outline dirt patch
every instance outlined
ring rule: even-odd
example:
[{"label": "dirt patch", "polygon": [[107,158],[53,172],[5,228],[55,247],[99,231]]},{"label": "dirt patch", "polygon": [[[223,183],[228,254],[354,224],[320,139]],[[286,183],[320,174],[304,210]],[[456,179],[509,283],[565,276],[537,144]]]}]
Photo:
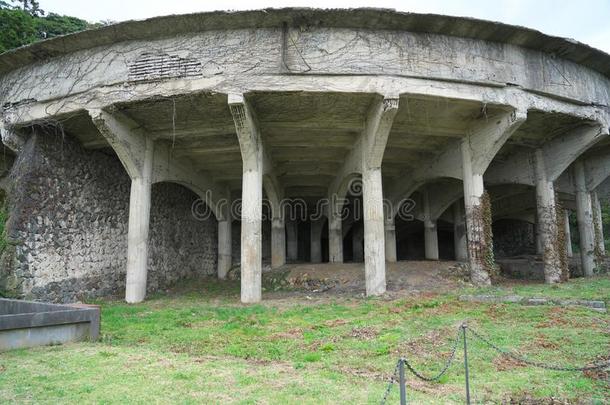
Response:
[{"label": "dirt patch", "polygon": [[572,404],[568,401],[560,398],[553,397],[543,398],[535,398],[530,395],[532,394],[524,393],[504,398],[501,403],[504,405],[568,405]]},{"label": "dirt patch", "polygon": [[378,335],[378,331],[370,327],[359,327],[352,329],[352,331],[347,335],[350,337],[355,338],[361,340],[371,340],[375,339]]},{"label": "dirt patch", "polygon": [[274,333],[268,337],[273,340],[284,339],[302,339],[303,337],[303,330],[300,328],[294,328],[287,331]]},{"label": "dirt patch", "polygon": [[[610,367],[605,369],[591,370],[584,371],[583,374],[589,378],[597,380],[604,381],[610,385]],[[591,365],[610,361],[610,354],[605,356],[598,356],[595,360],[591,362]],[[610,397],[610,392],[609,395]]]},{"label": "dirt patch", "polygon": [[526,367],[526,364],[509,357],[502,355],[493,358],[493,363],[497,371],[509,371],[518,368]]}]

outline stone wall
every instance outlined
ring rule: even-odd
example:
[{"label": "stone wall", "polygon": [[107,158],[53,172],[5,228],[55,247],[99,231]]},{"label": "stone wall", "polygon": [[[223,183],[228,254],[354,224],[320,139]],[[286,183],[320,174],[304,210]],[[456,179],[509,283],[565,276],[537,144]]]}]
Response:
[{"label": "stone wall", "polygon": [[534,224],[524,221],[518,220],[504,219],[493,222],[493,235],[494,255],[499,258],[504,257],[508,257],[520,255],[531,255],[536,253],[535,236]]},{"label": "stone wall", "polygon": [[[0,291],[7,295],[60,302],[76,301],[90,298],[124,293],[130,181],[120,162],[112,152],[84,150],[71,136],[49,133],[32,135],[15,161],[9,177],[6,234],[9,244],[3,253],[0,268]],[[175,184],[155,184],[152,191],[151,225],[148,286],[150,291],[168,286],[183,278],[215,273],[217,252],[216,222],[214,218],[206,221],[195,220],[191,214],[191,205],[196,196],[189,190]]]}]

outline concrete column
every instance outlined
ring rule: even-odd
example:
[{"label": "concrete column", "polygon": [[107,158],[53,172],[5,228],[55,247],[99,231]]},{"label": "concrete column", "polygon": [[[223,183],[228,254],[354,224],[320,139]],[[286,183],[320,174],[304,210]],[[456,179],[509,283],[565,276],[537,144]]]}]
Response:
[{"label": "concrete column", "polygon": [[322,258],[321,235],[324,222],[322,219],[311,220],[310,231],[310,261],[313,263],[322,263]]},{"label": "concrete column", "polygon": [[231,221],[227,218],[222,220],[218,221],[218,263],[217,274],[219,279],[226,279],[227,274],[232,265],[232,244]]},{"label": "concrete column", "polygon": [[430,199],[428,190],[424,187],[423,192],[424,225],[425,258],[428,260],[439,260],[438,237],[436,220],[431,218],[430,205]]},{"label": "concrete column", "polygon": [[329,263],[343,263],[343,247],[342,224],[342,220],[340,214],[335,207],[331,207],[329,211],[329,224],[328,228],[329,234]]},{"label": "concrete column", "polygon": [[379,295],[385,293],[386,289],[385,260],[384,219],[384,215],[381,168],[365,168],[363,171],[363,201],[365,266],[366,288],[367,295]]},{"label": "concrete column", "polygon": [[558,246],[559,238],[557,223],[557,217],[554,186],[553,183],[547,176],[544,157],[542,149],[537,149],[535,153],[536,200],[537,204],[538,233],[542,248],[543,266],[546,284],[560,283],[563,271],[561,258],[563,246]]},{"label": "concrete column", "polygon": [[151,198],[151,183],[154,147],[152,139],[146,138],[141,174],[132,178],[131,183],[129,210],[126,285],[125,299],[129,303],[137,303],[143,301],[146,295],[148,252],[148,244]]},{"label": "concrete column", "polygon": [[467,242],[466,231],[466,226],[464,220],[464,203],[462,198],[454,203],[453,208],[454,230],[454,243],[455,259],[458,261],[464,262],[468,260]]},{"label": "concrete column", "polygon": [[283,218],[272,218],[271,250],[272,248],[271,255],[272,255],[271,262],[271,268],[277,268],[283,266],[286,262],[286,234],[285,223]]},{"label": "concrete column", "polygon": [[287,257],[288,261],[294,262],[298,260],[298,222],[294,220],[288,220],[286,223],[286,233]]},{"label": "concrete column", "polygon": [[386,261],[391,262],[397,262],[397,250],[396,235],[394,218],[392,218],[391,221],[386,221],[384,225],[385,231],[385,241]]},{"label": "concrete column", "polygon": [[603,228],[603,224],[601,206],[597,191],[592,191],[591,193],[592,209],[593,213],[594,225],[595,245],[599,253],[603,256],[605,255],[605,248]]},{"label": "concrete column", "polygon": [[242,187],[242,211],[241,234],[241,301],[244,303],[250,303],[259,302],[262,297],[261,283],[262,279],[262,173],[262,164],[258,164],[243,172]]},{"label": "concrete column", "polygon": [[464,196],[469,263],[472,282],[477,285],[491,285],[491,280],[487,268],[487,253],[489,248],[485,237],[484,226],[482,215],[482,204],[481,200],[484,193],[483,174],[473,172],[471,151],[468,139],[463,139],[461,146],[463,176]]},{"label": "concrete column", "polygon": [[364,262],[364,247],[363,243],[364,233],[363,229],[358,226],[354,223],[352,234],[352,240],[353,262]]},{"label": "concrete column", "polygon": [[576,192],[576,209],[580,240],[580,251],[582,268],[585,276],[593,276],[595,266],[594,243],[594,236],[592,210],[591,197],[586,188],[585,170],[582,161],[576,161],[574,164],[574,177]]},{"label": "concrete column", "polygon": [[566,208],[564,211],[564,229],[566,245],[566,249],[567,257],[571,258],[572,256],[573,258],[573,253],[571,239],[570,223],[569,216],[569,212]]}]

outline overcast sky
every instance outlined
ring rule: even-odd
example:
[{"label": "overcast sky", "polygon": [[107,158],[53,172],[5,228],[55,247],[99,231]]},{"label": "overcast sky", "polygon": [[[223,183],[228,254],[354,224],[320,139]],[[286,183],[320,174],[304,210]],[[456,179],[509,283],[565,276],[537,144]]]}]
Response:
[{"label": "overcast sky", "polygon": [[610,0],[383,0],[379,1],[351,0],[311,0],[307,1],[291,0],[252,0],[248,1],[232,0],[217,1],[187,0],[106,0],[98,1],[76,0],[39,0],[41,7],[48,12],[70,15],[91,21],[109,20],[118,21],[147,18],[160,15],[177,14],[225,9],[230,10],[244,10],[271,7],[312,7],[329,8],[374,7],[391,8],[401,11],[467,16],[525,26],[539,30],[545,33],[575,39],[610,53]]}]

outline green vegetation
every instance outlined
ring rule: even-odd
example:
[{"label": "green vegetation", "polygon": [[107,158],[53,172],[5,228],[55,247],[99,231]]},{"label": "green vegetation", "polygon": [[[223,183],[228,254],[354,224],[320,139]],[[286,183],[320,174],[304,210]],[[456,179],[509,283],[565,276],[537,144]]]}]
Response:
[{"label": "green vegetation", "polygon": [[0,53],[15,48],[29,44],[43,39],[75,32],[99,26],[103,23],[92,24],[86,21],[73,17],[59,15],[54,13],[49,13],[46,17],[44,11],[40,9],[36,1],[22,0],[10,0],[10,2],[0,0]]},{"label": "green vegetation", "polygon": [[[83,343],[8,352],[0,355],[0,398],[7,402],[86,403],[145,403],[149,402],[212,403],[379,403],[399,355],[406,355],[421,370],[429,374],[438,371],[449,352],[458,327],[464,320],[502,347],[516,350],[532,359],[569,365],[580,365],[609,356],[610,316],[586,309],[543,306],[528,307],[510,304],[492,305],[459,302],[454,295],[427,295],[387,300],[346,297],[308,298],[301,294],[272,293],[261,305],[243,306],[239,304],[237,283],[209,280],[203,285],[183,286],[172,293],[154,296],[144,304],[130,305],[115,301],[103,302],[102,339],[96,343]],[[472,339],[469,351],[474,401],[498,402],[511,399],[556,397],[569,401],[590,400],[597,404],[610,400],[606,374],[565,373],[532,368],[501,357]],[[422,383],[409,376],[409,399],[415,403],[464,403],[462,356],[459,350],[456,362],[440,383]],[[608,299],[610,279],[605,276],[593,279],[572,281],[558,289],[541,286],[525,286],[515,290],[523,293]],[[395,386],[388,403],[396,403],[398,392]]]}]

